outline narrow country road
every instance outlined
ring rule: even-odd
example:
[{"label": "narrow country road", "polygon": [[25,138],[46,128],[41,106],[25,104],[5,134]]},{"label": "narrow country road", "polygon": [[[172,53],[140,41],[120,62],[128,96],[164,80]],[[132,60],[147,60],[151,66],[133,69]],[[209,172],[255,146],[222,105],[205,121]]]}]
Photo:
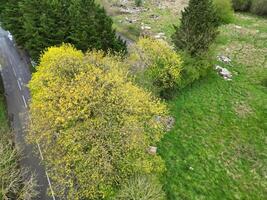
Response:
[{"label": "narrow country road", "polygon": [[39,200],[46,200],[55,199],[47,196],[47,190],[50,189],[50,193],[52,192],[49,177],[41,163],[42,157],[39,147],[39,154],[33,152],[34,147],[25,143],[25,134],[28,121],[28,103],[30,98],[30,94],[28,89],[26,85],[27,85],[31,77],[31,74],[25,57],[19,54],[19,52],[14,43],[8,36],[8,32],[4,31],[0,26],[0,70],[2,77],[4,85],[6,98],[7,101],[8,113],[14,133],[16,146],[22,149],[23,157],[21,161],[21,166],[36,174],[38,185],[39,196],[36,198]]},{"label": "narrow country road", "polygon": [[121,33],[117,32],[116,35],[119,37],[126,43],[127,47],[130,47],[133,43],[134,45],[134,41],[128,38]]}]

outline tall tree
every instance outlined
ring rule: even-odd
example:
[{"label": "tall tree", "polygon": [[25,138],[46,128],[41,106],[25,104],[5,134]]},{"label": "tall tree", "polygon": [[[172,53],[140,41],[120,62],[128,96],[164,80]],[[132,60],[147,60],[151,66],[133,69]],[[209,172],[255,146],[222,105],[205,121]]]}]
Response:
[{"label": "tall tree", "polygon": [[78,48],[84,51],[91,49],[101,49],[105,51],[126,51],[126,44],[121,39],[116,36],[115,31],[112,27],[112,22],[111,18],[107,16],[104,9],[95,4],[94,0],[42,0],[9,0],[5,6],[5,14],[4,23],[5,27],[11,31],[19,42],[24,45],[34,59],[38,60],[40,53],[49,46],[59,45],[64,42],[73,44]]},{"label": "tall tree", "polygon": [[200,54],[208,50],[209,47],[216,37],[218,33],[219,19],[215,11],[212,0],[190,0],[188,5],[182,13],[181,23],[179,27],[175,27],[176,31],[172,37],[173,41],[175,45],[178,50],[184,50],[188,52],[192,55]]},{"label": "tall tree", "polygon": [[0,0],[0,23],[2,21],[1,18],[1,14],[2,14],[7,2],[7,0]]},{"label": "tall tree", "polygon": [[72,43],[78,48],[84,51],[88,49],[101,49],[105,51],[110,49],[115,51],[126,50],[126,46],[121,40],[116,37],[115,31],[112,27],[112,21],[110,17],[107,17],[105,10],[98,5],[95,4],[94,0],[76,0],[72,2],[69,10],[70,16],[70,27],[71,27],[70,31],[72,34],[68,36],[68,42]]},{"label": "tall tree", "polygon": [[54,1],[44,0],[23,0],[20,7],[22,12],[23,12],[24,36],[27,40],[25,44],[25,48],[29,51],[30,55],[36,60],[38,60],[40,53],[45,49],[50,46],[58,45],[66,41],[66,35],[69,34],[67,27],[68,23],[67,11],[67,6],[69,1],[64,2],[61,0]]},{"label": "tall tree", "polygon": [[2,4],[3,8],[3,10],[0,16],[1,16],[2,27],[11,32],[16,39],[18,44],[24,45],[25,40],[23,28],[22,13],[20,9],[19,4],[20,2],[16,0],[6,0],[5,4]]}]

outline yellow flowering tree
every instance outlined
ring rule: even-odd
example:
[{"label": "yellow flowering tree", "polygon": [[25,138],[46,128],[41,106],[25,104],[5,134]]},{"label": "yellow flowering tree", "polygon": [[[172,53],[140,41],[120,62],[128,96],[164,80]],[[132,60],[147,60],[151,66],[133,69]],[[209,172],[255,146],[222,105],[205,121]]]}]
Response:
[{"label": "yellow flowering tree", "polygon": [[28,137],[30,143],[38,142],[42,148],[46,164],[51,176],[56,195],[61,199],[107,199],[113,196],[122,183],[135,174],[158,174],[164,170],[164,163],[158,155],[150,155],[147,150],[149,146],[154,145],[161,139],[164,133],[165,127],[157,120],[158,116],[166,116],[167,110],[165,105],[137,86],[132,83],[123,64],[118,57],[108,55],[104,56],[103,52],[90,52],[85,55],[68,44],[60,47],[51,47],[41,56],[40,63],[29,85],[32,96],[30,111],[32,123]]},{"label": "yellow flowering tree", "polygon": [[157,40],[150,38],[141,38],[137,43],[131,47],[130,51],[130,55],[128,61],[131,68],[137,78],[137,82],[146,88],[150,90],[155,94],[165,97],[174,90],[175,90],[180,83],[180,75],[182,68],[182,60],[180,55],[176,53],[168,43],[162,40]]}]

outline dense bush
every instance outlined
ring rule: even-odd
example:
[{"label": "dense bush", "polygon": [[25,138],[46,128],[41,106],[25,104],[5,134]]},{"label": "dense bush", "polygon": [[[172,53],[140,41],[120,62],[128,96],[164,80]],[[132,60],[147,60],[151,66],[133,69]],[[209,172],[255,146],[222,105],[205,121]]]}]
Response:
[{"label": "dense bush", "polygon": [[266,16],[267,14],[267,0],[232,0],[233,2],[233,4],[234,10],[239,11],[250,11],[252,13],[259,15]]},{"label": "dense bush", "polygon": [[100,49],[106,51],[126,51],[126,44],[119,38],[117,38],[115,31],[112,27],[112,19],[108,16],[106,14],[105,10],[95,3],[94,0],[59,0],[55,1],[39,0],[7,0],[2,16],[1,20],[3,23],[4,28],[8,29],[14,36],[17,42],[28,50],[33,59],[37,61],[41,52],[46,48],[55,45],[59,45],[63,43],[72,43],[77,48],[83,51],[87,51],[89,49]]},{"label": "dense bush", "polygon": [[135,0],[135,5],[139,7],[140,6],[142,5],[143,1],[144,0]]},{"label": "dense bush", "polygon": [[251,8],[251,12],[258,15],[263,15],[267,16],[267,0],[253,0],[252,3]]},{"label": "dense bush", "polygon": [[175,45],[178,50],[182,50],[186,51],[192,55],[196,55],[201,54],[207,51],[212,43],[215,39],[218,33],[219,19],[218,17],[212,1],[210,0],[190,0],[188,5],[182,13],[181,24],[175,28],[176,30],[172,38]]},{"label": "dense bush", "polygon": [[251,2],[254,0],[232,0],[233,4],[233,6],[234,10],[239,11],[249,11],[251,6]]},{"label": "dense bush", "polygon": [[169,46],[167,42],[152,39],[148,38],[142,38],[136,44],[131,47],[130,52],[130,56],[128,60],[132,70],[137,78],[137,82],[154,93],[155,94],[163,97],[167,97],[170,93],[176,89],[180,82],[180,73],[182,68],[182,64],[181,57]]},{"label": "dense bush", "polygon": [[220,23],[222,24],[226,24],[232,22],[234,17],[234,11],[232,5],[232,0],[213,0],[214,6],[217,14],[219,18]]},{"label": "dense bush", "polygon": [[137,175],[133,177],[123,185],[121,189],[114,199],[115,200],[165,200],[166,198],[161,186],[160,182],[155,178],[157,177],[147,176]]},{"label": "dense bush", "polygon": [[37,140],[43,149],[43,153],[46,158],[46,164],[50,170],[56,196],[60,199],[85,199],[98,200],[111,198],[119,186],[135,174],[157,174],[162,172],[164,168],[164,163],[158,155],[151,155],[146,151],[150,145],[154,146],[163,136],[165,128],[160,121],[156,120],[158,116],[165,116],[167,112],[166,106],[142,89],[133,84],[119,57],[105,56],[103,52],[92,52],[85,55],[68,45],[60,47],[53,47],[48,49],[41,58],[40,64],[29,85],[32,96],[32,102],[30,108],[31,117],[33,122],[28,137],[29,141],[33,143]]},{"label": "dense bush", "polygon": [[181,53],[183,60],[183,69],[181,73],[181,83],[179,87],[179,89],[182,89],[187,86],[191,84],[202,77],[204,77],[209,73],[213,66],[212,55],[208,54],[196,57],[193,57],[185,53],[183,53],[182,55]]}]

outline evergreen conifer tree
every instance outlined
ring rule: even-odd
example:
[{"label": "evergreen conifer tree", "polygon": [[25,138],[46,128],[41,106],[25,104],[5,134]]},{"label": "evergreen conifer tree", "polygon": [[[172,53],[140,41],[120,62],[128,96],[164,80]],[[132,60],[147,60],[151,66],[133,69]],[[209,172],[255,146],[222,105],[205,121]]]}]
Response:
[{"label": "evergreen conifer tree", "polygon": [[1,14],[2,14],[7,2],[7,0],[0,0],[0,23],[2,20]]},{"label": "evergreen conifer tree", "polygon": [[19,1],[15,0],[5,0],[5,3],[1,5],[1,7],[2,11],[0,15],[2,17],[0,18],[1,24],[5,29],[11,32],[16,39],[19,44],[23,45],[25,41],[24,36],[22,18],[22,14],[20,11],[19,5]]},{"label": "evergreen conifer tree", "polygon": [[48,47],[62,44],[63,43],[70,43],[79,49],[86,51],[89,49],[101,49],[105,51],[126,51],[126,44],[121,39],[117,37],[115,31],[112,27],[112,21],[103,8],[96,4],[94,0],[52,0],[9,0],[5,6],[5,12],[4,27],[12,32],[15,37],[15,39],[27,49],[34,60],[38,61],[40,53]]},{"label": "evergreen conifer tree", "polygon": [[68,37],[68,42],[72,43],[79,49],[85,51],[89,49],[101,49],[105,51],[111,50],[116,51],[120,51],[120,50],[124,51],[127,49],[123,41],[116,37],[114,29],[112,29],[112,21],[110,17],[107,17],[105,10],[95,3],[94,0],[73,0],[69,10],[70,16],[70,21],[71,33]]},{"label": "evergreen conifer tree", "polygon": [[25,44],[25,48],[27,49],[34,60],[38,60],[40,53],[45,49],[50,46],[58,45],[66,41],[66,35],[69,34],[67,29],[68,23],[66,23],[68,19],[66,15],[66,10],[68,9],[63,9],[64,6],[67,5],[68,1],[64,2],[61,0],[54,1],[44,0],[23,0],[21,4],[21,10],[24,14],[23,13],[24,31],[24,35],[27,40]]},{"label": "evergreen conifer tree", "polygon": [[184,50],[188,52],[192,55],[200,54],[208,50],[209,46],[215,39],[218,32],[219,21],[211,0],[190,0],[188,6],[182,13],[181,24],[179,27],[175,27],[176,31],[172,37],[173,41],[175,45],[178,50]]}]

